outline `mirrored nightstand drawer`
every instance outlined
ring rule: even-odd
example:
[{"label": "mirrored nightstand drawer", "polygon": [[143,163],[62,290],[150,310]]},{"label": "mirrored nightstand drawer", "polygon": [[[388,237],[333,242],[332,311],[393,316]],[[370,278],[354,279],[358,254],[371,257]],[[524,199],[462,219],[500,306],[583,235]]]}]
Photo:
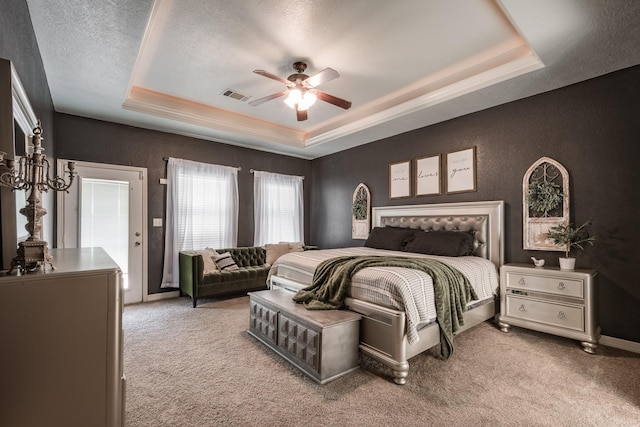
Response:
[{"label": "mirrored nightstand drawer", "polygon": [[575,330],[581,332],[585,330],[584,311],[584,307],[551,302],[528,299],[517,296],[507,295],[506,300],[506,314],[511,317],[521,319],[538,322],[544,324]]},{"label": "mirrored nightstand drawer", "polygon": [[538,276],[512,272],[506,273],[506,287],[513,289],[536,291],[579,298],[584,298],[584,284],[582,280],[553,277]]}]

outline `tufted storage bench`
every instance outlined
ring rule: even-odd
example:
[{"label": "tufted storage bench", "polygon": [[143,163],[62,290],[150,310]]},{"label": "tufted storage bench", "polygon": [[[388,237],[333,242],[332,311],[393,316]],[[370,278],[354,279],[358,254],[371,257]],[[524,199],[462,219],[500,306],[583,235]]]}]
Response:
[{"label": "tufted storage bench", "polygon": [[179,281],[181,294],[191,295],[194,309],[197,304],[197,300],[202,297],[209,297],[255,290],[266,289],[267,285],[266,280],[270,266],[266,264],[266,253],[264,247],[240,247],[236,248],[215,249],[219,253],[229,252],[239,268],[238,270],[218,272],[204,275],[204,262],[201,255],[182,252],[179,255],[179,266],[180,274]]}]

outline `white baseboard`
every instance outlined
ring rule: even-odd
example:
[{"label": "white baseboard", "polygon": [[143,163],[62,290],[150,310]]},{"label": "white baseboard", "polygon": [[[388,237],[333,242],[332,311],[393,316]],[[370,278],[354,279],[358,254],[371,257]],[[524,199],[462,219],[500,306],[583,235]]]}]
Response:
[{"label": "white baseboard", "polygon": [[640,343],[621,339],[604,335],[600,337],[599,344],[603,345],[624,350],[640,354]]},{"label": "white baseboard", "polygon": [[145,302],[157,301],[160,300],[179,297],[180,295],[180,291],[175,290],[177,291],[165,292],[157,293],[153,294],[149,294],[145,300]]}]

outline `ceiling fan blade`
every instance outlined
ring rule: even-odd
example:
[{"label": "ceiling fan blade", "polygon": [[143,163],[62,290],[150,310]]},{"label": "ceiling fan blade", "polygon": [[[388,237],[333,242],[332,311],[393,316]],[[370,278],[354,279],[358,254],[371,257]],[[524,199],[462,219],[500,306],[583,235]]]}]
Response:
[{"label": "ceiling fan blade", "polygon": [[262,104],[266,102],[286,95],[288,91],[289,90],[287,90],[280,92],[276,93],[257,99],[248,103],[252,106],[257,106]]},{"label": "ceiling fan blade", "polygon": [[309,88],[315,87],[321,84],[325,83],[334,79],[340,76],[339,73],[331,68],[326,68],[319,72],[312,76],[311,76],[304,80],[304,84]]},{"label": "ceiling fan blade", "polygon": [[317,98],[321,100],[337,106],[344,109],[349,109],[352,104],[351,102],[334,96],[324,92],[317,90],[312,91],[316,94]]},{"label": "ceiling fan blade", "polygon": [[307,110],[302,110],[296,109],[297,119],[299,121],[303,121],[307,120],[308,117]]},{"label": "ceiling fan blade", "polygon": [[292,82],[288,80],[282,78],[276,75],[271,73],[264,70],[254,70],[253,72],[255,73],[274,80],[286,85],[288,87],[295,86],[295,83]]}]

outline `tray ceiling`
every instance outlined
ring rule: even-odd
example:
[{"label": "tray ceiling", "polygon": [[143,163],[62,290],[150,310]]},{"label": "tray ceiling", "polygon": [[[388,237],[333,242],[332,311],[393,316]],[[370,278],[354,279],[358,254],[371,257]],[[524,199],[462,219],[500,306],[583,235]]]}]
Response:
[{"label": "tray ceiling", "polygon": [[[70,0],[27,0],[56,111],[307,158],[318,157],[552,89],[639,63],[639,7],[630,0],[602,6],[599,1],[541,0],[536,2],[475,0],[321,1],[245,0],[241,2],[193,0],[186,2],[163,0],[114,0],[109,2]],[[309,64],[305,74],[312,75],[329,66],[341,75],[317,88],[353,103],[348,111],[320,101],[309,109],[307,121],[297,122],[295,113],[279,98],[255,107],[248,102],[285,89],[284,85],[251,72],[259,68],[285,78],[294,72],[292,64],[300,59]],[[224,96],[231,91],[237,96]]]}]

